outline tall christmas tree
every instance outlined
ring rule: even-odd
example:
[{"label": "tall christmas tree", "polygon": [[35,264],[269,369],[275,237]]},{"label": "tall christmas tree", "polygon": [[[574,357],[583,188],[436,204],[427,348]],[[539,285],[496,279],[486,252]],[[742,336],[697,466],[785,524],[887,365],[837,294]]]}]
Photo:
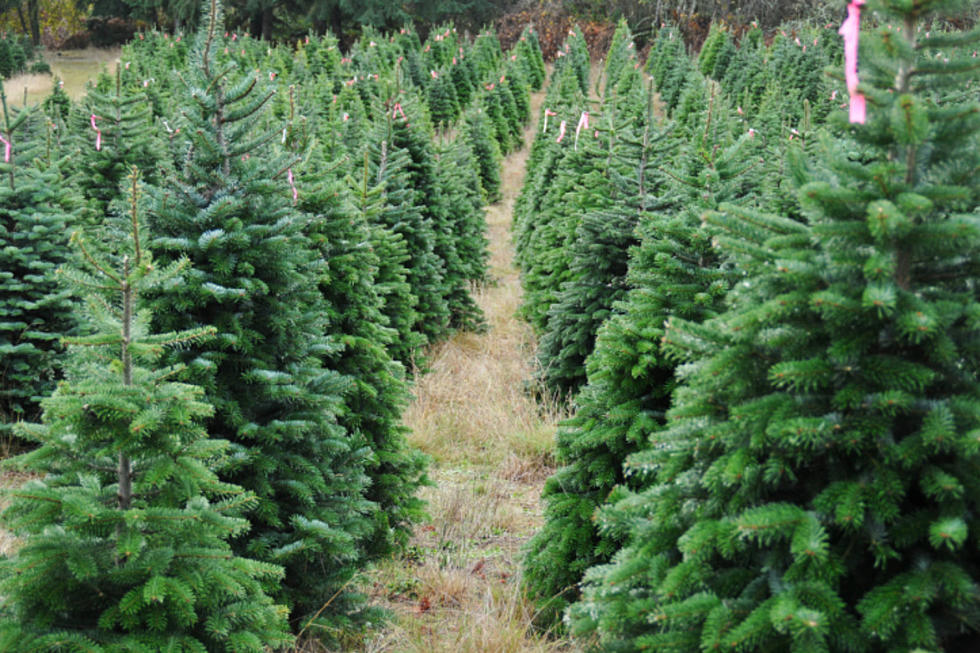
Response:
[{"label": "tall christmas tree", "polygon": [[737,274],[711,247],[712,233],[701,226],[701,214],[728,199],[752,200],[756,143],[750,136],[734,139],[723,118],[725,107],[713,104],[701,114],[701,133],[678,148],[662,167],[670,174],[649,179],[648,196],[639,199],[647,204],[636,231],[641,241],[629,254],[628,284],[631,288],[615,314],[600,329],[593,352],[586,363],[588,382],[576,398],[576,414],[559,428],[556,450],[562,466],[545,486],[546,524],[530,543],[526,565],[527,587],[543,602],[545,614],[551,615],[578,594],[578,585],[588,567],[608,561],[626,536],[620,528],[597,529],[595,512],[630,482],[622,468],[629,455],[646,447],[649,436],[662,428],[675,380],[676,361],[659,351],[666,320],[676,316],[698,323],[717,314]]},{"label": "tall christmas tree", "polygon": [[411,526],[422,516],[423,502],[414,495],[425,481],[425,457],[407,445],[405,435],[407,430],[401,423],[401,412],[409,397],[404,368],[393,360],[388,350],[395,337],[395,331],[387,326],[382,309],[384,300],[376,284],[380,259],[371,244],[370,226],[353,206],[342,181],[315,152],[308,173],[298,177],[305,189],[298,207],[312,216],[307,231],[323,260],[319,285],[326,301],[327,332],[336,347],[328,357],[330,367],[346,377],[348,382],[343,394],[344,402],[338,418],[340,424],[355,438],[362,438],[373,453],[367,471],[370,482],[367,497],[378,506],[374,514],[375,527],[366,538],[365,546],[373,556],[388,553],[407,541]]},{"label": "tall christmas tree", "polygon": [[44,423],[17,429],[42,446],[10,462],[41,476],[8,493],[12,502],[3,514],[5,525],[23,539],[17,554],[0,564],[0,589],[4,596],[0,649],[12,651],[250,651],[257,653],[290,643],[284,606],[275,606],[263,588],[281,577],[282,567],[234,556],[227,539],[248,530],[249,523],[237,515],[256,498],[239,487],[220,481],[211,468],[225,458],[228,443],[208,438],[200,423],[213,412],[199,387],[173,380],[180,370],[160,362],[162,350],[187,346],[209,335],[207,329],[153,335],[147,328],[150,316],[141,292],[146,288],[178,282],[187,260],[157,268],[141,242],[137,209],[137,178],[133,172],[129,240],[111,259],[96,258],[79,238],[77,242],[86,265],[84,270],[66,269],[64,276],[87,295],[89,336],[68,340],[74,346],[67,377],[44,403]]},{"label": "tall christmas tree", "polygon": [[372,452],[361,437],[353,437],[336,421],[348,380],[327,366],[326,358],[338,347],[326,336],[328,308],[319,287],[321,258],[304,231],[307,218],[293,206],[297,190],[292,169],[296,157],[269,144],[280,140],[280,130],[260,131],[263,108],[273,93],[263,77],[239,72],[232,61],[218,65],[215,56],[222,48],[221,5],[215,0],[204,5],[204,21],[195,39],[189,68],[182,76],[187,85],[177,103],[181,114],[170,118],[182,128],[180,165],[151,196],[149,219],[153,237],[148,246],[163,263],[188,257],[193,267],[181,283],[157,287],[150,296],[158,327],[168,331],[205,325],[216,328],[216,337],[174,355],[187,365],[186,378],[202,385],[216,410],[209,424],[212,432],[233,442],[233,464],[223,475],[257,494],[259,504],[249,513],[255,529],[234,541],[238,552],[283,565],[287,571],[278,598],[290,606],[297,621],[316,614],[322,634],[346,623],[359,604],[357,595],[342,590],[364,558],[359,544],[372,527],[370,515],[376,508],[365,497],[368,481],[364,471]]},{"label": "tall christmas tree", "polygon": [[74,106],[70,116],[75,152],[69,161],[74,185],[80,192],[85,204],[79,218],[88,225],[99,225],[106,219],[111,202],[123,194],[120,188],[133,165],[140,167],[143,180],[151,185],[162,179],[165,150],[159,134],[164,129],[154,124],[151,106],[143,87],[124,84],[121,65],[112,77],[103,73],[81,102]]},{"label": "tall christmas tree", "polygon": [[348,180],[353,187],[353,203],[360,217],[369,226],[371,246],[378,258],[378,268],[375,275],[374,286],[382,301],[380,310],[386,319],[385,324],[394,331],[394,336],[387,348],[392,358],[400,362],[407,368],[411,367],[425,341],[424,336],[416,330],[418,297],[414,294],[408,267],[413,258],[410,254],[403,230],[412,226],[399,221],[389,225],[385,220],[392,215],[399,215],[398,192],[394,187],[389,195],[389,184],[393,178],[387,155],[387,143],[378,144],[380,161],[376,168],[372,166],[370,150],[365,150],[363,163],[358,179]]},{"label": "tall christmas tree", "polygon": [[74,329],[73,303],[67,291],[57,283],[54,271],[70,257],[67,247],[68,232],[72,225],[74,204],[63,174],[64,162],[50,144],[50,139],[36,113],[23,108],[12,118],[0,85],[3,117],[0,169],[0,437],[9,438],[12,423],[23,420],[35,421],[40,415],[39,398],[51,392],[59,375],[60,337]]},{"label": "tall christmas tree", "polygon": [[980,627],[978,532],[980,400],[976,281],[980,235],[977,225],[980,111],[976,103],[946,98],[946,90],[975,81],[977,33],[923,32],[924,20],[966,6],[966,2],[879,0],[863,7],[877,12],[881,27],[861,35],[860,84],[855,84],[859,2],[850,3],[846,34],[853,125],[839,129],[847,145],[826,144],[820,173],[800,190],[808,224],[728,205],[708,219],[721,230],[716,242],[751,274],[728,295],[729,310],[702,325],[672,318],[664,334],[667,355],[687,360],[665,431],[654,434],[648,449],[629,460],[629,470],[647,487],[606,512],[604,525],[628,529],[629,541],[608,566],[594,569],[572,621],[579,630],[596,630],[608,649],[863,651],[968,651],[976,644]]},{"label": "tall christmas tree", "polygon": [[[612,312],[613,305],[625,295],[628,251],[636,242],[634,231],[642,216],[656,207],[651,198],[655,195],[660,175],[656,168],[662,161],[667,136],[654,125],[652,88],[645,91],[640,84],[625,86],[627,93],[622,96],[612,91],[594,125],[604,136],[598,147],[607,149],[604,170],[581,178],[582,187],[588,190],[589,202],[580,204],[588,207],[578,218],[574,238],[569,245],[569,278],[562,286],[544,320],[537,356],[542,380],[548,389],[560,395],[573,395],[585,381],[584,361],[592,351],[597,331]],[[640,78],[639,71],[629,66],[627,75]]]}]

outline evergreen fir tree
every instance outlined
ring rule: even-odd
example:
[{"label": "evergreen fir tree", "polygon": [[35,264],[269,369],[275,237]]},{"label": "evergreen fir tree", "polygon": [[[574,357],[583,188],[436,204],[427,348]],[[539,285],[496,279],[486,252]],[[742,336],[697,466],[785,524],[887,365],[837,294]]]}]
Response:
[{"label": "evergreen fir tree", "polygon": [[3,157],[0,161],[0,437],[8,439],[12,423],[23,420],[34,421],[40,416],[39,399],[51,391],[60,374],[61,336],[74,330],[73,304],[66,290],[57,283],[54,271],[69,258],[67,243],[75,205],[62,171],[64,162],[52,148],[50,134],[41,128],[36,113],[23,108],[12,118],[0,85],[0,101],[3,111]]},{"label": "evergreen fir tree", "polygon": [[638,228],[640,243],[630,254],[628,276],[630,290],[618,311],[600,329],[593,353],[587,361],[588,382],[577,397],[575,416],[559,428],[556,451],[563,466],[547,483],[543,494],[546,505],[546,525],[530,542],[526,567],[527,587],[544,603],[543,614],[552,615],[578,594],[577,586],[588,567],[607,561],[625,539],[621,529],[597,530],[594,514],[627,479],[622,468],[629,454],[645,448],[647,438],[661,428],[675,382],[676,362],[659,351],[665,320],[677,316],[698,323],[720,312],[723,298],[736,277],[735,271],[724,266],[711,246],[711,233],[701,227],[701,212],[729,199],[752,200],[754,140],[747,136],[734,141],[723,119],[724,106],[713,106],[701,116],[701,134],[684,144],[664,168],[671,171],[652,192]]},{"label": "evergreen fir tree", "polygon": [[[596,122],[603,127],[606,153],[604,169],[580,178],[580,185],[591,198],[577,221],[574,238],[569,245],[569,278],[548,310],[542,328],[537,355],[541,379],[547,389],[560,396],[572,396],[585,381],[585,361],[592,350],[596,334],[611,312],[612,307],[626,292],[625,279],[629,249],[636,243],[634,233],[639,217],[653,208],[647,197],[656,186],[659,175],[652,165],[661,159],[664,134],[653,133],[652,90],[642,94],[642,87],[636,86],[638,92],[621,99],[615,94],[607,100],[605,110]],[[630,72],[638,77],[639,73],[630,67]]]},{"label": "evergreen fir tree", "polygon": [[[389,215],[415,217],[415,213],[407,213],[398,198],[405,194],[393,187],[389,196],[389,181],[394,185],[396,177],[389,166],[387,145],[383,140],[380,145],[379,164],[372,166],[370,151],[365,150],[363,166],[359,179],[348,181],[354,186],[353,197],[355,207],[362,220],[368,225],[371,246],[377,256],[378,268],[375,275],[374,286],[382,301],[380,309],[385,319],[385,324],[395,332],[387,348],[392,358],[410,370],[425,340],[424,336],[415,329],[418,319],[417,306],[418,298],[414,293],[409,278],[411,273],[408,267],[412,260],[403,229],[409,227],[398,222],[390,223],[385,221]],[[416,262],[422,262],[417,251]]]},{"label": "evergreen fir tree", "polygon": [[448,73],[442,73],[432,70],[436,77],[429,83],[427,91],[427,102],[432,122],[436,128],[446,128],[454,122],[459,113],[459,102],[453,82]]},{"label": "evergreen fir tree", "polygon": [[[412,329],[424,336],[427,343],[436,342],[449,332],[450,310],[447,302],[448,288],[446,264],[454,254],[452,236],[437,222],[434,199],[437,192],[435,158],[428,130],[417,122],[424,119],[414,103],[406,102],[402,107],[402,113],[377,124],[382,138],[372,144],[373,157],[381,178],[383,169],[386,180],[386,194],[391,206],[382,217],[387,225],[403,235],[411,258],[408,265],[408,280],[418,301],[416,307],[417,319]],[[385,112],[389,116],[396,112],[393,107]]]},{"label": "evergreen fir tree", "polygon": [[968,651],[980,632],[977,542],[978,466],[977,303],[975,285],[980,237],[976,224],[980,106],[943,100],[943,90],[975,78],[977,32],[921,34],[915,28],[934,11],[950,11],[966,3],[880,1],[865,6],[901,26],[862,34],[861,91],[868,96],[868,123],[846,129],[847,145],[826,144],[822,172],[800,189],[808,224],[729,205],[708,218],[719,229],[718,246],[741,262],[753,276],[732,288],[726,312],[700,326],[674,317],[664,331],[666,353],[688,361],[664,431],[654,434],[648,449],[629,460],[629,469],[646,488],[608,510],[603,527],[627,529],[629,542],[608,566],[594,569],[573,621],[577,629],[597,630],[608,649],[873,651],[896,650]]},{"label": "evergreen fir tree", "polygon": [[451,313],[450,326],[456,329],[479,330],[486,328],[482,311],[470,294],[471,283],[485,280],[488,256],[488,244],[477,163],[465,139],[459,139],[441,152],[437,164],[439,191],[436,199],[439,228],[451,236],[451,257],[444,260],[448,287],[447,302]]},{"label": "evergreen fir tree", "polygon": [[498,143],[494,137],[493,128],[486,113],[481,107],[471,108],[464,116],[463,123],[463,133],[476,159],[480,177],[480,186],[483,192],[484,200],[489,203],[497,201],[500,197],[501,180],[500,175],[500,167],[502,156]]},{"label": "evergreen fir tree", "polygon": [[92,226],[100,225],[107,217],[110,203],[121,196],[120,187],[134,165],[139,167],[144,181],[149,184],[158,183],[162,174],[161,168],[164,150],[158,139],[150,105],[143,88],[123,86],[122,67],[118,67],[114,79],[103,73],[96,84],[76,107],[71,116],[76,152],[71,159],[72,181],[86,202],[81,219]]},{"label": "evergreen fir tree", "polygon": [[382,312],[383,299],[376,285],[376,272],[380,264],[377,253],[370,245],[370,231],[363,215],[356,212],[341,181],[332,177],[324,163],[310,166],[312,174],[300,176],[305,189],[299,208],[311,215],[308,231],[324,262],[319,286],[326,300],[327,332],[337,346],[328,358],[331,368],[348,378],[343,408],[338,417],[340,425],[354,437],[366,441],[373,454],[366,473],[371,480],[367,496],[377,507],[374,513],[375,528],[364,540],[370,555],[385,555],[406,543],[412,525],[422,517],[423,502],[415,496],[417,489],[426,482],[424,456],[409,447],[405,439],[406,429],[400,422],[401,412],[409,397],[404,368],[391,358],[387,350],[394,338],[394,330],[385,326],[386,320]]},{"label": "evergreen fir tree", "polygon": [[134,171],[131,204],[131,238],[114,260],[99,260],[78,240],[88,264],[85,270],[67,270],[65,276],[86,293],[92,335],[68,340],[75,347],[68,377],[44,403],[44,424],[18,429],[42,447],[11,462],[42,476],[7,494],[13,499],[3,515],[6,525],[23,539],[18,552],[0,565],[0,586],[4,599],[0,649],[14,651],[264,651],[290,643],[284,606],[275,606],[262,587],[281,578],[282,567],[234,556],[227,539],[248,529],[249,524],[237,514],[255,498],[234,485],[219,481],[211,467],[222,460],[228,443],[208,438],[200,422],[212,413],[199,387],[172,380],[180,369],[159,362],[161,351],[199,341],[208,329],[152,335],[148,330],[149,314],[140,293],[147,288],[176,282],[187,260],[157,268],[141,245],[137,216],[136,175]]},{"label": "evergreen fir tree", "polygon": [[249,513],[255,529],[234,541],[237,551],[285,566],[286,574],[277,597],[293,609],[292,618],[302,624],[315,615],[320,633],[328,634],[356,616],[362,600],[346,586],[365,555],[358,545],[372,528],[370,515],[377,509],[364,497],[369,481],[364,471],[372,452],[362,437],[346,432],[337,420],[348,381],[325,362],[338,345],[326,337],[325,303],[317,282],[323,262],[304,232],[306,217],[293,206],[295,189],[287,185],[296,159],[267,145],[278,139],[279,130],[261,133],[263,108],[272,93],[260,76],[238,73],[233,63],[218,66],[214,57],[221,46],[221,6],[214,0],[204,6],[205,20],[196,37],[190,65],[182,77],[188,85],[179,101],[183,134],[181,163],[161,188],[153,189],[150,206],[151,250],[164,262],[188,257],[193,267],[181,284],[159,287],[150,297],[158,326],[169,331],[201,325],[213,326],[218,334],[205,344],[190,346],[176,357],[187,364],[186,378],[202,385],[215,409],[211,431],[231,441],[234,464],[224,471],[225,478],[255,492],[259,504]]}]

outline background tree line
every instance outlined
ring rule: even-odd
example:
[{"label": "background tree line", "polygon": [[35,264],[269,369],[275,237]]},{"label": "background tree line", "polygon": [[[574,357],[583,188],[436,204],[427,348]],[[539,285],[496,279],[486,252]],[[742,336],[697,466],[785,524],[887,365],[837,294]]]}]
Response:
[{"label": "background tree line", "polygon": [[[384,0],[317,0],[310,2],[295,0],[235,0],[226,6],[228,28],[268,39],[289,39],[303,34],[332,32],[344,40],[354,39],[364,26],[391,30],[413,21],[425,32],[425,26],[451,20],[461,27],[475,30],[508,14],[524,13],[542,22],[564,19],[612,22],[625,17],[639,43],[651,29],[668,20],[682,27],[688,22],[692,27],[686,33],[698,33],[694,26],[721,19],[739,23],[757,21],[764,29],[792,19],[837,20],[844,10],[844,0],[435,0],[396,2]],[[112,19],[145,25],[164,30],[191,30],[197,27],[198,3],[194,0],[0,0],[5,28],[28,34],[39,45],[46,23],[62,23],[66,14],[73,13],[89,19],[89,26]]]}]

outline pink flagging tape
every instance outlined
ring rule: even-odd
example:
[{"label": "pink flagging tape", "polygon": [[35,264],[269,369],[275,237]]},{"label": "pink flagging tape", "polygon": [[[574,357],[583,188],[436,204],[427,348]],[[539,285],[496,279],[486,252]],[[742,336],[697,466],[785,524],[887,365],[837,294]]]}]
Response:
[{"label": "pink flagging tape", "polygon": [[548,121],[549,116],[557,116],[558,113],[546,108],[544,114],[545,117],[544,122],[542,133],[547,133]]},{"label": "pink flagging tape", "polygon": [[559,134],[556,140],[556,143],[560,143],[563,139],[565,135],[567,125],[566,121],[562,120],[560,124],[559,130]]},{"label": "pink flagging tape", "polygon": [[5,163],[9,163],[11,158],[11,143],[7,139],[0,135],[0,141],[2,141],[4,145],[4,159]]},{"label": "pink flagging tape", "polygon": [[293,200],[294,205],[297,201],[298,197],[298,192],[294,182],[294,175],[290,167],[287,172],[287,179],[290,186],[292,190]]},{"label": "pink flagging tape", "polygon": [[841,26],[838,32],[844,39],[845,69],[846,84],[850,98],[849,113],[849,119],[851,123],[865,124],[866,118],[866,97],[858,91],[858,53],[860,22],[860,7],[865,4],[865,0],[851,0],[847,7],[848,17]]},{"label": "pink flagging tape", "polygon": [[587,111],[583,111],[583,112],[577,125],[575,135],[574,147],[577,151],[577,145],[580,134],[583,128],[588,130],[589,124],[589,115]]},{"label": "pink flagging tape", "polygon": [[96,124],[96,120],[99,118],[95,114],[91,114],[90,119],[90,124],[92,129],[96,131],[96,144],[95,146],[97,151],[101,151],[101,142],[102,134]]}]

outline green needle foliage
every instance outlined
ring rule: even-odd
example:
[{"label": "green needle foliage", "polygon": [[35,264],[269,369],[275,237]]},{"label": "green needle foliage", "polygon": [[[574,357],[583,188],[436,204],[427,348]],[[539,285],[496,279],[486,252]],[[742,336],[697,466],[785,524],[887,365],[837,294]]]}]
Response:
[{"label": "green needle foliage", "polygon": [[378,144],[380,163],[375,167],[372,163],[372,151],[365,148],[363,167],[359,179],[354,183],[353,199],[356,210],[369,227],[371,247],[377,255],[378,267],[375,276],[375,288],[382,301],[381,310],[387,327],[394,331],[394,337],[386,348],[393,359],[402,363],[405,368],[410,370],[426,338],[415,329],[419,317],[416,309],[418,298],[413,291],[408,264],[419,260],[417,251],[415,260],[410,254],[403,229],[410,226],[402,222],[386,223],[387,218],[398,215],[399,190],[393,187],[389,190],[389,183],[393,184],[392,169],[387,162],[387,143]]},{"label": "green needle foliage", "polygon": [[388,349],[395,336],[382,312],[383,298],[375,278],[380,262],[376,249],[371,246],[370,229],[363,215],[356,211],[341,180],[320,162],[313,166],[313,173],[298,178],[304,190],[299,206],[312,217],[307,232],[323,258],[319,285],[325,299],[328,322],[327,331],[336,346],[328,358],[331,368],[349,379],[344,394],[344,406],[337,420],[353,437],[363,440],[373,453],[367,471],[371,482],[366,495],[378,508],[374,513],[375,528],[365,539],[365,548],[374,556],[388,554],[407,542],[412,524],[422,517],[424,503],[415,496],[418,487],[428,481],[425,476],[426,458],[406,444],[406,430],[400,422],[402,409],[409,399],[404,367],[391,358]]},{"label": "green needle foliage", "polygon": [[755,195],[756,141],[747,135],[735,140],[723,119],[725,106],[712,103],[709,111],[701,113],[701,132],[671,156],[654,149],[653,134],[647,134],[645,147],[651,168],[659,162],[667,174],[649,174],[647,193],[635,199],[640,217],[637,234],[641,242],[629,252],[628,293],[599,331],[594,350],[586,362],[588,382],[576,398],[576,414],[559,428],[556,451],[563,466],[547,481],[544,491],[546,524],[530,543],[526,563],[527,586],[542,602],[542,615],[551,617],[578,595],[578,585],[588,567],[607,562],[623,543],[626,531],[617,525],[598,529],[595,512],[630,484],[623,467],[629,455],[646,447],[651,434],[661,430],[676,381],[676,360],[659,351],[666,320],[676,316],[698,323],[720,312],[724,296],[736,278],[736,271],[724,264],[712,246],[712,233],[701,226],[701,214],[727,200],[751,201]]},{"label": "green needle foliage", "polygon": [[703,324],[672,317],[663,334],[666,355],[685,361],[665,430],[654,434],[647,449],[627,461],[639,490],[606,511],[601,527],[627,529],[628,542],[609,564],[590,571],[583,598],[570,617],[576,631],[594,631],[608,650],[860,651],[967,651],[980,634],[980,525],[976,519],[980,502],[980,406],[977,274],[980,269],[980,230],[978,226],[980,105],[944,97],[976,78],[978,33],[925,33],[919,28],[936,13],[947,16],[966,2],[878,0],[865,8],[877,12],[881,27],[861,35],[861,80],[869,101],[867,125],[841,125],[843,144],[826,142],[819,169],[799,191],[807,224],[728,204],[709,216],[720,248],[742,264],[749,276],[730,291],[727,311]]},{"label": "green needle foliage", "polygon": [[10,162],[0,153],[0,438],[9,439],[12,424],[22,420],[35,421],[40,415],[39,399],[52,391],[58,378],[62,351],[60,336],[74,331],[73,304],[66,289],[58,284],[54,271],[70,257],[67,244],[75,202],[64,179],[64,161],[53,156],[50,132],[44,131],[37,113],[24,109],[11,118],[2,95],[4,114],[0,134],[10,145]]},{"label": "green needle foliage", "polygon": [[187,257],[193,265],[182,283],[157,287],[150,297],[157,325],[163,330],[179,330],[204,325],[216,328],[214,339],[191,345],[173,357],[187,364],[186,378],[202,385],[216,410],[209,425],[212,432],[231,441],[234,464],[223,471],[224,478],[254,492],[259,501],[250,514],[255,529],[235,540],[236,551],[284,566],[287,573],[276,597],[293,610],[292,619],[304,622],[315,614],[325,636],[354,619],[361,605],[360,596],[343,590],[365,557],[360,545],[372,528],[371,514],[378,508],[364,497],[370,482],[364,471],[373,453],[362,437],[348,432],[338,422],[349,380],[328,365],[339,345],[327,336],[327,307],[317,282],[322,259],[304,231],[308,217],[295,208],[287,175],[296,158],[269,145],[282,131],[261,130],[264,106],[273,93],[261,76],[239,73],[236,64],[216,57],[222,50],[220,5],[215,1],[204,6],[206,19],[196,37],[178,104],[181,133],[175,170],[152,194],[149,215],[153,238],[148,246],[164,263]]},{"label": "green needle foliage", "polygon": [[[84,199],[85,205],[80,218],[85,224],[93,226],[101,225],[109,214],[110,203],[123,195],[120,189],[134,164],[139,167],[146,184],[157,184],[161,178],[161,167],[165,151],[152,116],[152,110],[144,88],[123,83],[123,69],[120,65],[113,78],[104,72],[80,103],[75,105],[70,115],[75,139],[75,151],[70,161],[73,183]],[[94,119],[100,136],[90,127]]]},{"label": "green needle foliage", "polygon": [[137,215],[137,175],[132,173],[131,234],[125,248],[110,259],[95,259],[79,237],[75,241],[87,263],[85,270],[66,269],[64,276],[86,295],[88,336],[67,340],[72,347],[67,377],[44,403],[44,424],[22,425],[17,431],[41,447],[8,463],[42,476],[6,493],[11,502],[3,514],[5,525],[23,540],[18,552],[0,565],[0,591],[4,596],[0,649],[8,651],[109,651],[260,652],[290,644],[285,607],[274,605],[263,589],[282,577],[282,567],[235,556],[228,540],[250,528],[240,512],[256,501],[254,496],[218,479],[212,467],[226,460],[228,442],[209,439],[201,423],[213,413],[200,387],[176,381],[181,369],[161,363],[163,350],[186,347],[214,333],[212,329],[154,334],[149,331],[150,314],[141,293],[148,288],[180,282],[187,260],[157,268],[141,243]]}]

